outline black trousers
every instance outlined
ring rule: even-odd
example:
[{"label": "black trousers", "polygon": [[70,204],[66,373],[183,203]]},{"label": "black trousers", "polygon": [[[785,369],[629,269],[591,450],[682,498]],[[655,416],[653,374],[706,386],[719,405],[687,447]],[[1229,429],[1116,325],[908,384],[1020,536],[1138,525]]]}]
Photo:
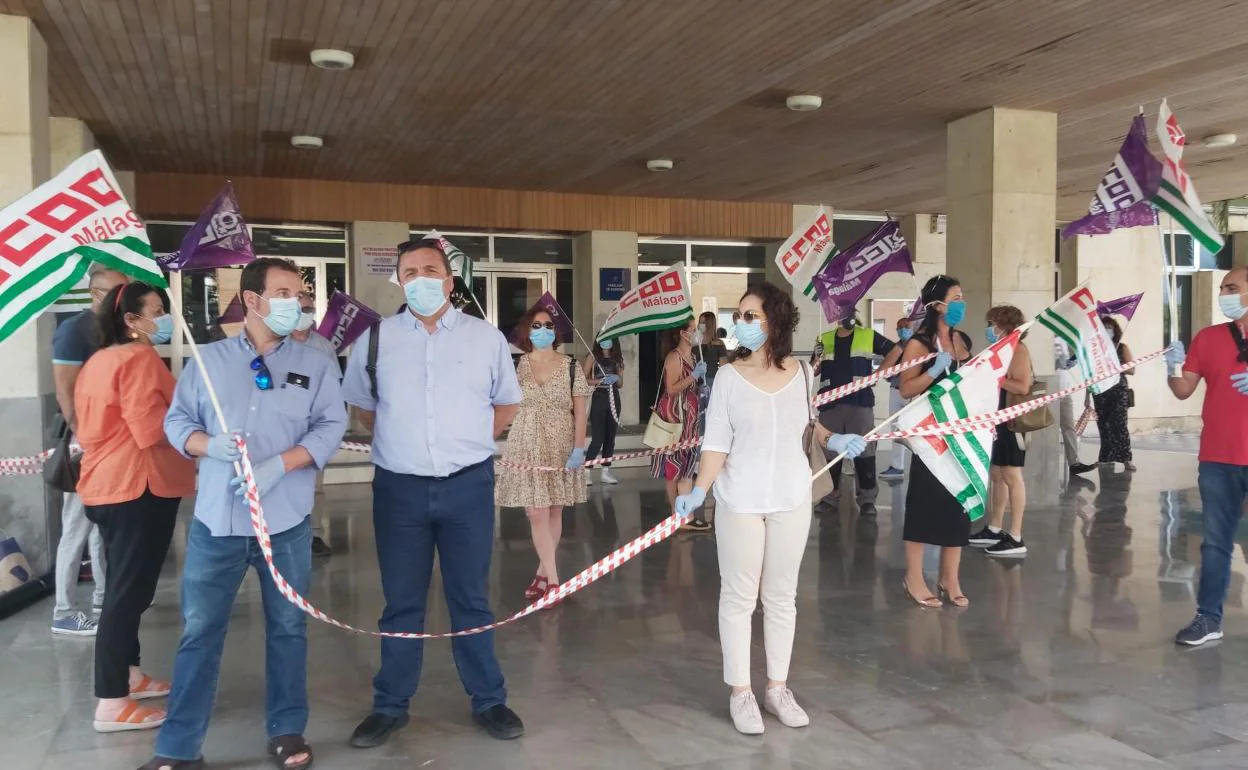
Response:
[{"label": "black trousers", "polygon": [[86,507],[86,516],[100,527],[109,569],[109,577],[95,642],[95,695],[99,698],[121,698],[129,695],[129,667],[140,665],[140,651],[138,633],[141,615],[152,603],[161,569],[170,545],[180,499],[156,497],[148,489],[139,499],[117,504]]},{"label": "black trousers", "polygon": [[[586,459],[591,460],[597,458],[600,452],[606,457],[614,456],[615,450],[615,441],[618,427],[610,412],[608,400],[608,391],[604,389],[596,389],[593,394],[590,407],[589,419],[591,436],[591,440],[586,453]],[[619,407],[619,392],[615,389],[617,408]]]}]

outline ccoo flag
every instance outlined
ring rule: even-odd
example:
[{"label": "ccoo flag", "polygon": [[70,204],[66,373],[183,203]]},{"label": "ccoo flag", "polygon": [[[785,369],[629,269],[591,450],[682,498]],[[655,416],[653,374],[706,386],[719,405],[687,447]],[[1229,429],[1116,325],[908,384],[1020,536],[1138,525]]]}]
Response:
[{"label": "ccoo flag", "polygon": [[98,149],[79,157],[53,178],[0,210],[0,342],[6,340],[81,282],[93,262],[160,287],[168,286],[152,254],[145,226],[120,193],[120,187]]},{"label": "ccoo flag", "polygon": [[171,271],[209,269],[247,264],[255,258],[253,244],[246,224],[242,217],[232,183],[228,181],[186,234],[176,252],[161,255],[158,259],[162,268]]},{"label": "ccoo flag", "polygon": [[814,278],[815,291],[821,303],[825,317],[832,324],[852,315],[856,305],[882,275],[891,272],[913,273],[912,259],[898,222],[889,220],[842,252],[833,256]]},{"label": "ccoo flag", "polygon": [[[1038,315],[1036,321],[1054,333],[1077,360],[1077,366],[1069,371],[1076,380],[1081,382],[1091,380],[1120,363],[1110,336],[1101,319],[1096,299],[1086,287],[1080,285]],[[1100,394],[1116,385],[1118,380],[1110,378],[1088,386],[1093,393]]]},{"label": "ccoo flag", "polygon": [[607,317],[595,341],[614,339],[624,335],[664,329],[684,324],[693,317],[688,281],[682,267],[674,267],[646,281],[625,295]]},{"label": "ccoo flag", "polygon": [[797,228],[779,248],[776,258],[776,264],[795,288],[811,299],[817,298],[813,279],[837,253],[832,234],[832,220],[825,208],[819,207],[813,216]]},{"label": "ccoo flag", "polygon": [[1168,213],[1197,241],[1209,252],[1216,253],[1223,247],[1224,240],[1206,214],[1192,182],[1183,165],[1182,158],[1186,140],[1183,132],[1164,98],[1160,107],[1157,126],[1158,138],[1163,151],[1164,165],[1159,189],[1152,201],[1156,207]]},{"label": "ccoo flag", "polygon": [[1102,235],[1119,228],[1154,225],[1156,221],[1156,214],[1151,202],[1157,194],[1162,175],[1162,164],[1148,151],[1147,130],[1143,116],[1135,116],[1129,131],[1113,161],[1097,187],[1086,216],[1067,225],[1062,231],[1063,239],[1076,235]]}]

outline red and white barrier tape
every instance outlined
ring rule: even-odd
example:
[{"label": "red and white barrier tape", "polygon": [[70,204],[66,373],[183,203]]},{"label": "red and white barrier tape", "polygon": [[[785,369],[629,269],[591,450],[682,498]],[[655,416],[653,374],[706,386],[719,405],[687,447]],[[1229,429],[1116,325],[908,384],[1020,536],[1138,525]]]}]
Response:
[{"label": "red and white barrier tape", "polygon": [[1082,437],[1090,421],[1097,419],[1095,410],[1092,405],[1088,405],[1082,413],[1075,426],[1075,432],[1077,437]]},{"label": "red and white barrier tape", "polygon": [[514,622],[557,603],[617,569],[643,551],[672,536],[689,517],[673,514],[648,531],[588,567],[537,601],[508,617],[487,625],[444,633],[384,632],[361,629],[342,622],[320,611],[287,582],[274,563],[270,534],[264,516],[254,478],[253,468],[245,441],[239,436],[238,444],[242,454],[241,464],[246,485],[246,496],[252,525],[270,574],[281,594],[311,617],[350,632],[379,637],[410,639],[437,639],[473,635],[489,631]]},{"label": "red and white barrier tape", "polygon": [[812,401],[813,407],[818,407],[874,385],[881,380],[888,379],[916,366],[927,362],[936,357],[936,352],[926,356],[897,364],[887,369],[880,369],[868,376],[818,395]]},{"label": "red and white barrier tape", "polygon": [[6,458],[0,460],[0,475],[40,475],[47,460],[55,453],[55,449],[49,449],[30,457]]}]

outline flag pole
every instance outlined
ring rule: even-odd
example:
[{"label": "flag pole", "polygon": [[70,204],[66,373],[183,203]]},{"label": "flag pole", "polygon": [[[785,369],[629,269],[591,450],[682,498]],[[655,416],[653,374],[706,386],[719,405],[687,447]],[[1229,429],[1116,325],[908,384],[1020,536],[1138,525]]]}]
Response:
[{"label": "flag pole", "polygon": [[[1175,244],[1173,228],[1174,219],[1168,215],[1171,224],[1170,245],[1167,263],[1168,292],[1169,328],[1171,343],[1177,341],[1178,335],[1175,266],[1174,251]],[[1166,237],[1161,224],[1162,218],[1158,216],[1157,229],[1159,244],[1164,259],[1167,255]],[[1167,371],[1168,376],[1172,373]]]}]

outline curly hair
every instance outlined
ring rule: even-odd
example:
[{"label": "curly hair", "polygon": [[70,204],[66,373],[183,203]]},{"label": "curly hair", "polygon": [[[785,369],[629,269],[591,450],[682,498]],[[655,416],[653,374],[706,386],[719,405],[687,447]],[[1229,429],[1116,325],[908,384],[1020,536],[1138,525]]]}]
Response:
[{"label": "curly hair", "polygon": [[1017,307],[1005,304],[992,307],[988,310],[985,317],[987,323],[995,325],[1001,328],[1005,334],[1012,332],[1023,324],[1025,319],[1023,312]]},{"label": "curly hair", "polygon": [[[544,307],[534,306],[518,321],[513,333],[513,344],[525,353],[533,353],[534,347],[529,336],[531,325],[539,314],[546,314],[553,322],[554,318]],[[552,350],[557,350],[560,343],[556,329],[556,338],[552,345]]]},{"label": "curly hair", "polygon": [[[767,345],[770,356],[769,364],[778,368],[782,366],[782,362],[791,355],[793,337],[800,318],[800,313],[788,292],[766,281],[762,281],[749,287],[742,297],[754,296],[760,300],[766,320],[767,332]],[[732,358],[735,361],[748,358],[752,352],[743,345],[737,347]]]}]

